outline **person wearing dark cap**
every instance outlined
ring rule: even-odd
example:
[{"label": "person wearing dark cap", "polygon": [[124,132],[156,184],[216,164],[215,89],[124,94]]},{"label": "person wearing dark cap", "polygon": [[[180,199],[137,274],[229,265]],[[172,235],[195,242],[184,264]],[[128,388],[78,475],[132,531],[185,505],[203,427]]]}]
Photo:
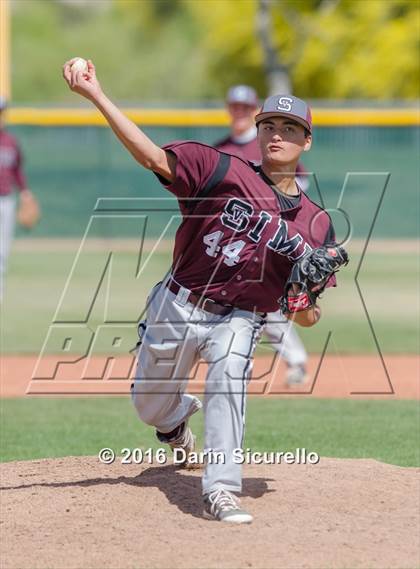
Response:
[{"label": "person wearing dark cap", "polygon": [[[203,463],[202,490],[204,518],[231,524],[251,523],[254,517],[241,506],[236,494],[242,491],[242,450],[245,425],[247,383],[250,379],[256,343],[264,325],[266,313],[276,311],[280,302],[287,316],[302,326],[314,326],[322,316],[316,295],[289,278],[303,266],[313,268],[312,262],[320,252],[345,260],[331,242],[332,228],[328,214],[301,191],[295,180],[296,166],[302,153],[310,149],[312,141],[312,124],[309,107],[296,97],[280,95],[267,99],[256,119],[262,162],[256,165],[203,143],[192,141],[176,141],[159,147],[115,105],[102,90],[93,63],[88,61],[88,71],[72,70],[73,59],[63,66],[64,78],[70,89],[91,101],[103,115],[120,141],[141,166],[155,173],[163,187],[177,197],[182,217],[175,239],[171,272],[152,289],[147,304],[147,318],[138,326],[141,337],[135,380],[131,389],[132,400],[140,420],[155,429],[158,440],[172,447],[178,465],[187,468]],[[188,381],[201,361],[207,362],[204,402],[187,392]],[[195,453],[195,440],[188,421],[204,407],[205,432],[203,453]],[[334,269],[323,273],[322,288],[335,285]]]},{"label": "person wearing dark cap", "polygon": [[4,115],[7,105],[6,99],[0,97],[0,302],[2,301],[4,293],[4,285],[7,262],[13,238],[16,215],[16,202],[14,192],[16,188],[19,192],[20,198],[20,204],[32,195],[28,188],[22,166],[23,160],[21,149],[15,137],[6,130],[4,126]]},{"label": "person wearing dark cap", "polygon": [[[234,154],[253,162],[261,162],[261,155],[257,137],[257,129],[255,123],[255,116],[258,110],[258,97],[256,92],[252,87],[245,85],[238,85],[229,89],[226,98],[226,107],[231,120],[230,133],[227,137],[215,144],[216,148],[222,151]],[[267,322],[264,330],[265,334],[275,350],[285,362],[287,366],[285,381],[287,386],[292,388],[303,385],[308,378],[307,369],[308,354],[293,324],[285,318],[279,309],[278,311],[267,314]],[[306,172],[302,165],[298,162],[296,180],[300,188],[305,192],[308,187]]]}]

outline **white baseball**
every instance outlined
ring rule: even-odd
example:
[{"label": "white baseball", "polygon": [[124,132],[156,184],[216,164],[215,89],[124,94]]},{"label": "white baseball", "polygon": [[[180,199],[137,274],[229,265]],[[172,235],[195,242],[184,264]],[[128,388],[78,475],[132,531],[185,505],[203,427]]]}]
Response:
[{"label": "white baseball", "polygon": [[77,57],[73,63],[72,62],[71,69],[73,71],[78,71],[87,72],[88,70],[87,62],[85,59],[78,57],[78,59]]}]

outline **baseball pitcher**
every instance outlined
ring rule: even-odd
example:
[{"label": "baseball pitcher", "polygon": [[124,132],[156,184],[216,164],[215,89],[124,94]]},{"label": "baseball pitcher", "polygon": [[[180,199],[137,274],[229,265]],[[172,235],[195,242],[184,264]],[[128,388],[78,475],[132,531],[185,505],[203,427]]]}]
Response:
[{"label": "baseball pitcher", "polygon": [[228,523],[251,523],[252,515],[242,509],[235,494],[241,491],[241,464],[234,460],[235,450],[241,448],[244,435],[246,392],[255,346],[267,313],[276,311],[280,303],[287,317],[304,326],[312,326],[319,320],[321,311],[317,303],[318,292],[335,283],[334,272],[347,261],[344,249],[326,242],[331,232],[330,217],[297,188],[294,174],[300,155],[310,149],[312,141],[311,113],[305,102],[295,97],[278,95],[267,99],[256,119],[263,164],[255,168],[247,161],[204,144],[188,141],[172,143],[160,148],[118,109],[103,92],[91,60],[86,72],[73,70],[71,59],[63,66],[63,75],[70,88],[91,101],[104,116],[120,141],[141,165],[155,173],[160,183],[178,198],[183,220],[176,234],[171,274],[152,289],[148,302],[147,321],[141,326],[142,338],[132,398],[140,419],[156,429],[158,440],[169,444],[175,451],[183,450],[188,468],[195,441],[187,420],[203,406],[199,399],[186,393],[187,381],[193,367],[202,358],[208,365],[204,398],[205,432],[204,453],[216,452],[224,456],[224,461],[207,461],[202,481],[204,517]]}]

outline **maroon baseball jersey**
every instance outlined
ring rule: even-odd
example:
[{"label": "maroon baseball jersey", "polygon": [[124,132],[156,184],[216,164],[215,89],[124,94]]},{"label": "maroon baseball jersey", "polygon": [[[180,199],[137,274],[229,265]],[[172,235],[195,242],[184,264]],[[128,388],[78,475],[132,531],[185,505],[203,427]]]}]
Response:
[{"label": "maroon baseball jersey", "polygon": [[0,129],[0,196],[8,195],[13,192],[15,186],[20,190],[26,189],[26,181],[22,169],[22,157],[20,149],[16,140],[13,136],[4,129]]},{"label": "maroon baseball jersey", "polygon": [[232,137],[233,136],[229,136],[214,145],[218,150],[231,154],[234,154],[246,160],[250,161],[261,162],[261,155],[259,145],[256,137],[250,141],[242,144],[235,141]]},{"label": "maroon baseball jersey", "polygon": [[183,220],[176,234],[173,261],[173,275],[176,282],[197,294],[202,294],[221,304],[230,304],[242,309],[272,312],[278,309],[278,300],[281,296],[293,263],[310,250],[331,241],[332,227],[328,214],[301,192],[297,205],[288,209],[282,209],[277,194],[258,172],[258,167],[232,154],[229,167],[222,181],[214,187],[208,197],[202,198],[195,203],[191,199],[198,194],[212,175],[218,164],[220,151],[199,142],[173,142],[162,148],[176,155],[176,179],[170,184],[161,179],[164,186],[178,198]]}]

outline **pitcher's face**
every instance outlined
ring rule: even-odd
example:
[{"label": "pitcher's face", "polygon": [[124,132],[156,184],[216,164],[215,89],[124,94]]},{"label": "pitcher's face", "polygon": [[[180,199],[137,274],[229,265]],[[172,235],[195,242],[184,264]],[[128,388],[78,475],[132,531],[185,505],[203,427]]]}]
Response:
[{"label": "pitcher's face", "polygon": [[310,149],[312,140],[312,136],[308,133],[302,125],[287,117],[278,116],[280,117],[271,117],[260,122],[258,128],[258,139],[263,160],[283,165],[297,161],[302,153]]}]

